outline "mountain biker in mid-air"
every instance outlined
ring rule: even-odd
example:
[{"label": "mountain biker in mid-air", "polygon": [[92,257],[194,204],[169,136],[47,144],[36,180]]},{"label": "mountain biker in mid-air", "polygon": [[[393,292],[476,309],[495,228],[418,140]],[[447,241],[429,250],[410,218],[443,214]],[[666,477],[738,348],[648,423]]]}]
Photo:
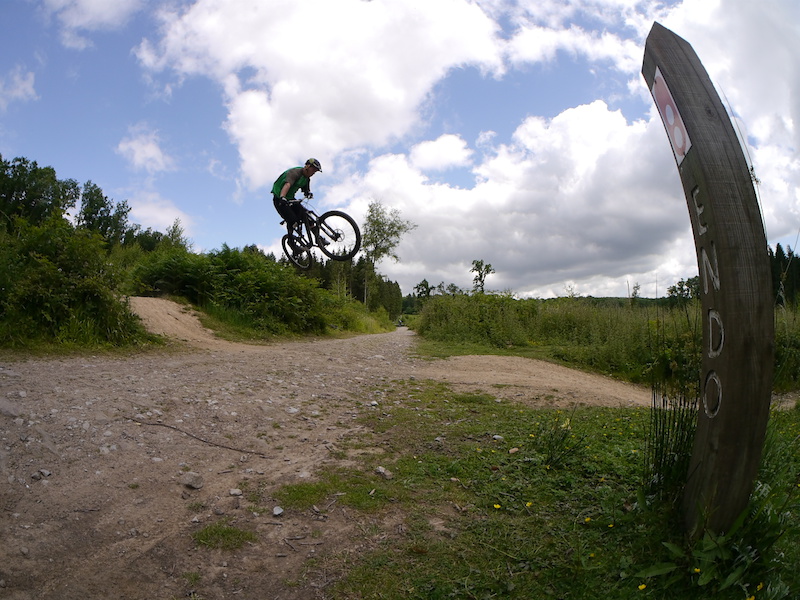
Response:
[{"label": "mountain biker in mid-air", "polygon": [[302,190],[306,199],[314,198],[310,188],[310,179],[317,172],[321,172],[320,162],[314,158],[309,158],[302,167],[298,166],[284,171],[274,183],[272,189],[274,206],[281,217],[285,220],[288,232],[291,234],[294,226],[302,221],[302,217],[305,209],[301,206],[301,201],[295,199],[295,194],[298,190]]},{"label": "mountain biker in mid-air", "polygon": [[307,200],[313,198],[310,188],[310,179],[317,172],[321,172],[321,165],[317,159],[309,158],[302,167],[294,167],[283,172],[274,183],[272,189],[274,207],[287,225],[287,232],[281,239],[281,246],[289,262],[301,269],[309,269],[314,261],[313,249],[316,247],[323,255],[332,260],[343,261],[352,259],[361,247],[361,234],[358,225],[351,216],[340,210],[329,210],[319,215],[311,208],[302,205],[302,200],[295,198],[296,191],[302,190]]}]

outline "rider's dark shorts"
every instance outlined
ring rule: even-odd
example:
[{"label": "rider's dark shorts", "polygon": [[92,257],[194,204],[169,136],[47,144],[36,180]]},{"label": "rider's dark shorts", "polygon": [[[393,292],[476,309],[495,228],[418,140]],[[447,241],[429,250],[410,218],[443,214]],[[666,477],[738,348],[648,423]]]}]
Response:
[{"label": "rider's dark shorts", "polygon": [[287,227],[291,226],[294,223],[301,220],[302,212],[303,209],[300,203],[290,203],[281,199],[278,195],[273,195],[273,201],[275,208],[282,218],[286,221]]}]

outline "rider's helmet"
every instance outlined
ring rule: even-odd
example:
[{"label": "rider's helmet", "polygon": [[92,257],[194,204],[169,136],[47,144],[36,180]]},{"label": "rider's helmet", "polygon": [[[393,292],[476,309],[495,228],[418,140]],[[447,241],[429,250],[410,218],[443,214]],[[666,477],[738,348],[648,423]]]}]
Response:
[{"label": "rider's helmet", "polygon": [[322,171],[320,163],[317,159],[313,158],[309,158],[306,162],[305,164],[306,166],[310,166],[321,172]]}]

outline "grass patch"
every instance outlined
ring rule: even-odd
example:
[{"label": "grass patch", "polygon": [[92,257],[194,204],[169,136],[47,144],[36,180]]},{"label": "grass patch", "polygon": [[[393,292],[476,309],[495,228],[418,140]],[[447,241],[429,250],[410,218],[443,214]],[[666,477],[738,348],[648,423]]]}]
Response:
[{"label": "grass patch", "polygon": [[201,501],[197,501],[188,503],[187,508],[190,512],[198,513],[204,511],[206,507],[205,503]]},{"label": "grass patch", "polygon": [[[580,408],[573,410],[534,409],[481,394],[456,394],[443,385],[424,382],[395,382],[382,388],[382,409],[365,411],[359,422],[366,427],[343,447],[381,447],[382,453],[360,453],[355,467],[331,469],[320,474],[319,482],[285,486],[278,494],[284,504],[302,508],[314,505],[323,511],[334,502],[362,511],[375,528],[368,536],[370,550],[329,559],[329,567],[345,574],[330,590],[333,598],[556,598],[573,599],[616,598],[789,598],[787,590],[800,590],[800,576],[794,566],[800,559],[796,493],[800,459],[796,438],[800,432],[800,411],[783,411],[775,419],[771,435],[780,442],[772,457],[773,472],[762,471],[761,499],[754,499],[752,526],[716,542],[723,551],[702,554],[703,565],[695,559],[705,546],[688,544],[680,527],[681,516],[668,501],[643,493],[647,435],[651,426],[649,409]],[[782,534],[773,547],[759,546],[779,530]],[[379,465],[391,470],[393,477],[386,480],[375,471]]]},{"label": "grass patch", "polygon": [[367,512],[375,511],[389,503],[397,500],[390,486],[380,480],[375,474],[354,470],[341,469],[326,471],[319,482],[306,482],[284,486],[275,493],[276,498],[285,509],[306,510],[315,506],[319,509],[336,503]]},{"label": "grass patch", "polygon": [[215,523],[209,525],[193,533],[192,538],[199,545],[214,549],[232,550],[239,549],[247,543],[255,543],[258,537],[252,532],[228,525],[229,519],[224,519]]},{"label": "grass patch", "polygon": [[202,577],[200,573],[196,572],[187,572],[182,575],[188,586],[195,586],[201,581]]}]

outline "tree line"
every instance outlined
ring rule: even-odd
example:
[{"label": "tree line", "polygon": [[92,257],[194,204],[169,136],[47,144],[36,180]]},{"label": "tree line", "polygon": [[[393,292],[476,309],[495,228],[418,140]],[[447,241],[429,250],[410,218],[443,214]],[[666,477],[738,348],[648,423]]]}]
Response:
[{"label": "tree line", "polygon": [[[772,296],[777,306],[797,306],[800,294],[800,259],[791,247],[783,248],[781,244],[777,243],[774,250],[768,245],[769,264],[772,284]],[[685,279],[681,279],[674,285],[669,287],[667,298],[674,300],[700,299],[700,280],[699,275]]]}]

